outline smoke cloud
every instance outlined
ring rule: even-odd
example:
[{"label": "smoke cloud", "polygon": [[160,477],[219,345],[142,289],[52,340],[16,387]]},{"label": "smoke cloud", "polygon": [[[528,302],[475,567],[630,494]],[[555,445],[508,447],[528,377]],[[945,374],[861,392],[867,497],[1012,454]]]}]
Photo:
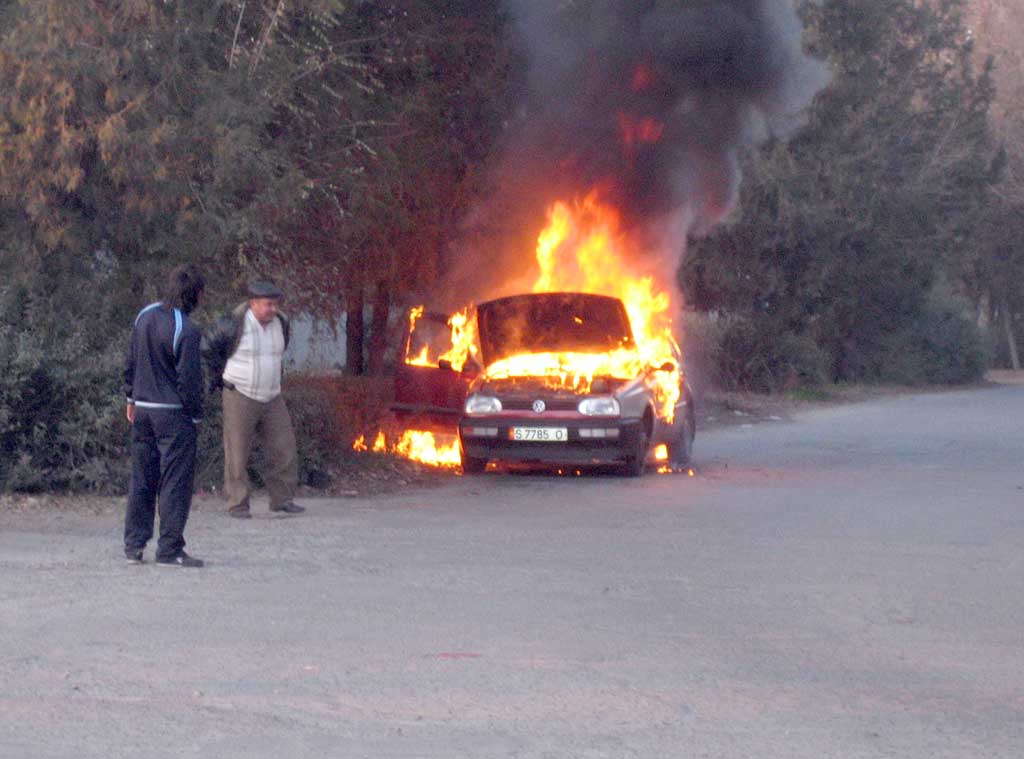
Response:
[{"label": "smoke cloud", "polygon": [[485,225],[527,226],[527,236],[505,241],[528,257],[533,247],[521,248],[543,223],[543,208],[556,199],[578,197],[595,187],[621,210],[625,224],[676,248],[675,263],[689,233],[710,229],[734,206],[740,179],[740,151],[772,134],[782,135],[826,80],[824,65],[804,55],[801,45],[802,26],[789,0],[508,0],[530,64],[524,102],[518,120],[509,125],[509,138],[496,181],[495,196],[482,211]]}]

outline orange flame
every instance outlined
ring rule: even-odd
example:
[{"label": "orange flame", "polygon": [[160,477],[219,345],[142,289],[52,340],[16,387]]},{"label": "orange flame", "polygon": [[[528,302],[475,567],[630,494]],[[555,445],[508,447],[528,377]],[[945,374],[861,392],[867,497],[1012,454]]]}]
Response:
[{"label": "orange flame", "polygon": [[[437,366],[436,360],[431,360],[430,353],[430,345],[423,345],[422,349],[415,355],[408,355],[412,345],[406,345],[406,352],[405,363],[418,366]],[[416,325],[423,315],[425,309],[422,305],[410,309],[409,316],[409,331],[410,339],[416,329]]]},{"label": "orange flame", "polygon": [[394,452],[406,458],[435,467],[457,467],[462,463],[457,439],[447,444],[440,444],[433,433],[427,431],[411,430],[406,430],[394,448]]},{"label": "orange flame", "polygon": [[429,356],[429,346],[424,345],[419,353],[414,356],[407,356],[406,361],[407,364],[421,366],[432,366],[436,365],[436,362],[431,362]]},{"label": "orange flame", "polygon": [[409,314],[410,328],[410,332],[414,331],[416,323],[422,316],[424,312],[424,306],[419,306],[411,309]]},{"label": "orange flame", "polygon": [[618,297],[624,303],[634,335],[637,350],[621,350],[599,355],[561,354],[539,354],[511,357],[487,368],[487,373],[557,377],[564,386],[579,390],[587,387],[594,376],[634,377],[646,370],[657,370],[668,362],[674,370],[654,373],[658,398],[664,417],[671,419],[679,396],[681,379],[677,358],[679,350],[672,331],[671,300],[667,291],[659,288],[651,276],[643,276],[631,270],[628,262],[629,242],[619,229],[619,215],[614,209],[600,203],[595,191],[574,205],[558,202],[549,210],[549,224],[539,236],[536,257],[541,271],[533,292],[574,291]]},{"label": "orange flame", "polygon": [[[653,278],[632,272],[627,262],[630,244],[619,230],[620,220],[617,210],[601,203],[595,190],[577,203],[556,202],[548,211],[548,224],[539,235],[536,250],[539,274],[533,288],[535,293],[569,291],[607,295],[619,298],[624,303],[634,333],[637,351],[623,349],[600,355],[557,353],[534,354],[508,357],[487,367],[488,376],[530,376],[559,378],[559,385],[584,390],[590,385],[587,379],[600,375],[632,378],[647,368],[657,369],[666,363],[674,363],[679,348],[672,335],[671,301],[667,291],[658,287]],[[468,307],[449,317],[450,348],[434,358],[426,345],[415,355],[406,357],[406,363],[424,366],[436,366],[439,360],[447,360],[459,372],[469,359],[478,357],[476,323]],[[663,385],[673,405],[678,395],[678,366],[675,372],[665,373]],[[424,312],[422,305],[410,311],[410,332]]]},{"label": "orange flame", "polygon": [[[386,449],[386,439],[383,431],[379,431],[372,448],[373,452],[384,452]],[[370,450],[365,440],[365,436],[361,435],[353,442],[353,450],[363,452]]]},{"label": "orange flame", "polygon": [[[424,345],[418,354],[414,356],[406,355],[405,361],[407,364],[421,366],[431,366],[429,355],[429,345]],[[423,306],[418,306],[411,309],[409,313],[409,335],[411,336],[415,331],[417,323],[425,311]],[[408,355],[409,346],[405,346]]]},{"label": "orange flame", "polygon": [[[471,355],[476,355],[475,321],[469,318],[469,307],[449,317],[447,324],[451,331],[451,348],[435,356],[431,356],[431,345],[425,345],[414,355],[409,354],[410,346],[407,345],[405,363],[411,365],[429,367],[437,367],[440,360],[449,361],[454,371],[461,371]],[[424,306],[417,306],[409,311],[409,332],[410,336],[415,332],[417,323],[424,313]]]},{"label": "orange flame", "polygon": [[[536,256],[539,269],[533,292],[580,292],[618,297],[624,304],[634,334],[635,346],[601,354],[557,353],[522,354],[504,358],[485,368],[488,377],[541,377],[555,387],[587,392],[595,376],[631,378],[648,371],[654,382],[662,416],[671,421],[680,391],[679,347],[673,336],[669,290],[658,285],[653,277],[634,270],[629,263],[633,250],[630,242],[621,231],[618,211],[600,202],[596,190],[575,203],[557,202],[548,210],[548,223],[537,239]],[[449,361],[453,369],[459,372],[471,358],[478,358],[476,322],[469,307],[448,318],[452,347],[433,359],[427,346],[405,362],[422,366],[437,366],[439,360]],[[410,430],[393,446],[386,446],[381,432],[373,450],[386,450],[433,466],[456,466],[461,462],[457,442],[441,446],[430,432]],[[623,116],[619,123],[628,123],[635,138],[642,141],[659,139],[661,126],[654,122],[632,122]],[[410,328],[414,328],[424,312],[421,306],[410,312]],[[367,450],[362,437],[354,447]]]},{"label": "orange flame", "polygon": [[[443,444],[438,442],[433,433],[419,430],[405,430],[395,444],[389,444],[383,431],[378,432],[372,448],[373,453],[394,453],[410,460],[437,467],[455,467],[460,465],[461,460],[457,438]],[[353,443],[353,450],[363,452],[372,450],[367,444],[364,436],[360,435]]]},{"label": "orange flame", "polygon": [[476,320],[469,318],[469,307],[466,308],[450,317],[447,324],[451,327],[452,345],[451,349],[440,356],[440,360],[448,360],[455,371],[461,371],[471,356],[475,356],[477,352],[476,341]]}]

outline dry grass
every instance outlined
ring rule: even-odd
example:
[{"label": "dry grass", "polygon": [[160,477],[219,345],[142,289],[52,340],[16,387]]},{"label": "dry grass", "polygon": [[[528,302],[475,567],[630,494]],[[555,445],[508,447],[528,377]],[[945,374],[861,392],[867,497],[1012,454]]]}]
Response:
[{"label": "dry grass", "polygon": [[986,375],[985,380],[994,384],[999,384],[1020,385],[1024,384],[1024,370],[990,370]]}]

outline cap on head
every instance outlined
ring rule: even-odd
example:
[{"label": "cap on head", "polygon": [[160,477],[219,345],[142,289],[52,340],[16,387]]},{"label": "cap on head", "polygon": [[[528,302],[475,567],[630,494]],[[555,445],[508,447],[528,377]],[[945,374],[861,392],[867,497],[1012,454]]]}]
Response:
[{"label": "cap on head", "polygon": [[270,281],[262,280],[252,280],[248,286],[248,296],[251,298],[280,298],[283,294],[279,287]]}]

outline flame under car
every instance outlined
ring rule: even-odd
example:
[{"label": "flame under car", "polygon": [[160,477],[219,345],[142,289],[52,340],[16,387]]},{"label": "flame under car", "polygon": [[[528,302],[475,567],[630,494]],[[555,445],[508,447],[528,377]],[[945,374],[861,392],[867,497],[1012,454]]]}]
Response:
[{"label": "flame under car", "polygon": [[[679,368],[679,355],[656,366],[648,366],[638,352],[625,308],[618,298],[580,293],[543,293],[512,296],[478,304],[476,311],[479,357],[463,368],[462,376],[486,367],[470,380],[458,426],[463,471],[468,474],[483,472],[490,461],[581,466],[616,466],[626,475],[640,476],[655,446],[666,445],[669,465],[681,468],[690,462],[695,432],[695,419],[691,392]],[[679,384],[666,396],[666,376],[678,375]]]}]

